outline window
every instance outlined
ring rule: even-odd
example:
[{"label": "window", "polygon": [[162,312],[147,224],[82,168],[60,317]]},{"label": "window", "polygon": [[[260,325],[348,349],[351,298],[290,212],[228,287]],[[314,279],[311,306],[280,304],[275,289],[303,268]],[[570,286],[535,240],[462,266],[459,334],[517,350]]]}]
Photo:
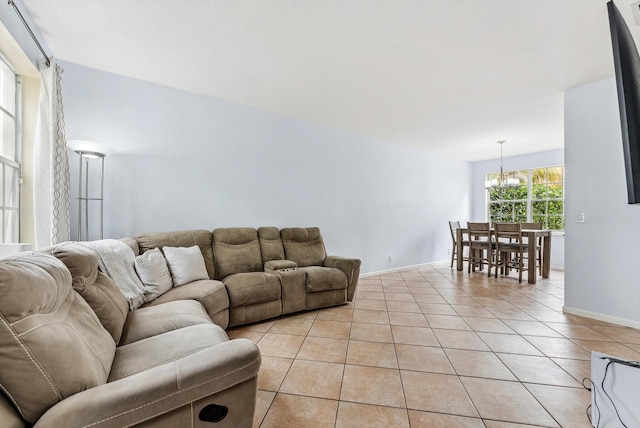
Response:
[{"label": "window", "polygon": [[18,77],[6,60],[0,55],[0,243],[19,243],[20,219],[20,179],[21,175],[20,154],[20,148],[18,140],[19,118],[19,91],[17,91]]},{"label": "window", "polygon": [[[504,174],[508,177],[518,177],[521,185],[514,187],[488,189],[488,214],[491,222],[541,222],[544,228],[555,230],[563,230],[565,222],[564,213],[564,181],[563,166],[555,166],[528,170],[512,171]],[[487,180],[499,178],[499,173],[487,174]]]}]

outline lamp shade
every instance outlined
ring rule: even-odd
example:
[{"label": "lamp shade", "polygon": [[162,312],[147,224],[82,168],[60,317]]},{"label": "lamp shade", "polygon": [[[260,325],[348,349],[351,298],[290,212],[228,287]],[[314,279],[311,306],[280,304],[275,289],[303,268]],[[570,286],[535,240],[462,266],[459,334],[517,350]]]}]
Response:
[{"label": "lamp shade", "polygon": [[88,157],[102,157],[106,156],[115,152],[114,148],[103,143],[87,140],[68,140],[67,143],[69,148],[73,150],[78,153],[82,153]]}]

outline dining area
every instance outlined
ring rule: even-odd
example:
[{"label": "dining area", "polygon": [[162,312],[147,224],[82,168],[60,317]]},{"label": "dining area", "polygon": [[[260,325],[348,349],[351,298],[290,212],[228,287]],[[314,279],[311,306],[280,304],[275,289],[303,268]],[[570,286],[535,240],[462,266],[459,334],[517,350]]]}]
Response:
[{"label": "dining area", "polygon": [[459,221],[448,221],[452,239],[451,260],[451,268],[455,266],[457,271],[465,271],[465,261],[468,274],[479,273],[486,273],[490,277],[499,278],[516,279],[521,283],[525,277],[528,284],[536,284],[538,276],[545,278],[549,277],[551,255],[551,244],[552,230],[542,228],[542,223],[467,222],[464,228]]}]

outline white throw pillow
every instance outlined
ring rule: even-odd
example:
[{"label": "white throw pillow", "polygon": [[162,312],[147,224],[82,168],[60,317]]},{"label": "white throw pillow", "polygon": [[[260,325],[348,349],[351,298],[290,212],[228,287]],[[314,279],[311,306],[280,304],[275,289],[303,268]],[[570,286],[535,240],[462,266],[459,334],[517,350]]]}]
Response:
[{"label": "white throw pillow", "polygon": [[165,259],[162,253],[157,247],[136,257],[135,262],[135,268],[138,275],[145,287],[145,303],[153,300],[170,290],[173,285],[172,278]]},{"label": "white throw pillow", "polygon": [[174,287],[186,284],[198,280],[209,279],[204,260],[200,248],[196,245],[189,247],[163,247],[163,249],[172,278]]}]

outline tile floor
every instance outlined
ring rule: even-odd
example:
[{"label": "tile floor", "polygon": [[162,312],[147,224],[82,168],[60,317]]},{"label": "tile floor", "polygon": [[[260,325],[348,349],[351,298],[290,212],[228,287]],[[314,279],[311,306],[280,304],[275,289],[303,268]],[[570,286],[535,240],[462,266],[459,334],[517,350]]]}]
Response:
[{"label": "tile floor", "polygon": [[450,269],[447,262],[424,267],[360,279],[355,300],[343,306],[298,314],[229,330],[230,338],[244,337],[255,341],[262,352],[262,366],[259,373],[255,427],[453,427],[522,428],[532,426],[555,427],[590,427],[586,411],[591,396],[581,385],[582,379],[590,376],[590,351],[595,350],[634,360],[640,360],[640,331],[590,319],[562,313],[564,274],[553,270],[551,277],[532,286],[512,278],[488,278],[481,272],[469,274]]}]

